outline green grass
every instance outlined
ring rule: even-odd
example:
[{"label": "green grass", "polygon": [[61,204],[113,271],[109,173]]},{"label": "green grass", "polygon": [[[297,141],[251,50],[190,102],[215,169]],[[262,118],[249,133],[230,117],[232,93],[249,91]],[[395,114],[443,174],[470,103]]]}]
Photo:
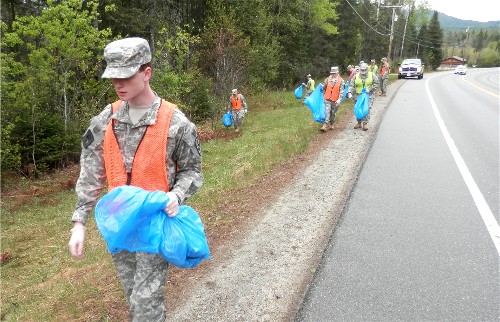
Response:
[{"label": "green grass", "polygon": [[[117,316],[126,317],[126,306],[111,258],[107,253],[105,244],[95,226],[93,215],[89,220],[85,248],[86,258],[80,262],[70,256],[67,247],[71,225],[70,220],[76,200],[74,189],[38,199],[34,198],[19,208],[9,208],[9,200],[2,199],[1,234],[2,253],[10,253],[13,258],[2,266],[1,303],[2,321],[107,321],[111,311]],[[243,130],[238,136],[231,139],[215,139],[202,144],[204,183],[200,191],[187,202],[195,209],[214,209],[223,201],[228,191],[249,187],[273,168],[305,150],[311,140],[315,138],[321,125],[313,121],[311,113],[301,100],[294,99],[292,92],[274,92],[248,98],[249,112],[244,121]],[[352,107],[352,102],[348,101],[343,104],[337,115],[338,120],[347,116]],[[216,225],[218,218],[204,220],[205,226]]]}]

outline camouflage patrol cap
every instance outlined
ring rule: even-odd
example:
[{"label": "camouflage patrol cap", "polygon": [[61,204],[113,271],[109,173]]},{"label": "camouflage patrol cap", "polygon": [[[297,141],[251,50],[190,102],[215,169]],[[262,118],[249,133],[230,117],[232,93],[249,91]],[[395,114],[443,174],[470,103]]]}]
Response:
[{"label": "camouflage patrol cap", "polygon": [[134,75],[138,70],[140,66],[151,61],[151,53],[149,45],[146,39],[135,37],[113,41],[107,45],[104,50],[104,57],[107,63],[107,66],[101,78],[128,78]]}]

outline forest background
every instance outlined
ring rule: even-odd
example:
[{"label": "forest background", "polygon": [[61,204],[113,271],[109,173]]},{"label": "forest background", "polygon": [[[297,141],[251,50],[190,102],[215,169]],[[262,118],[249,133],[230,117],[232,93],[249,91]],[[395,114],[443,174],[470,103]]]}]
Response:
[{"label": "forest background", "polygon": [[491,29],[471,29],[458,25],[445,31],[441,27],[438,13],[428,11],[424,5],[416,6],[414,0],[386,0],[381,7],[380,2],[347,0],[298,0],[290,1],[268,0],[237,1],[233,0],[165,0],[64,0],[32,1],[6,0],[1,2],[1,108],[1,158],[2,176],[12,173],[34,179],[41,173],[79,162],[80,140],[91,118],[116,97],[110,81],[99,78],[105,66],[102,55],[104,46],[112,40],[137,35],[149,40],[154,56],[153,87],[161,97],[173,102],[195,123],[210,123],[213,130],[219,125],[231,88],[238,88],[246,97],[268,91],[289,91],[305,80],[305,75],[311,73],[318,82],[328,75],[329,66],[338,65],[345,74],[347,65],[389,56],[393,73],[401,60],[408,57],[421,57],[429,71],[437,69],[443,57],[456,55],[465,57],[479,67],[498,66],[500,60],[498,23]]}]

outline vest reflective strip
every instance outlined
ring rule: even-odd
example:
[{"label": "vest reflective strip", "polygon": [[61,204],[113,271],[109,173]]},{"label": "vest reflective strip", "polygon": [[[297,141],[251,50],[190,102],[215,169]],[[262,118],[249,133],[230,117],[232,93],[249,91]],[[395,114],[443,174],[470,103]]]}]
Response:
[{"label": "vest reflective strip", "polygon": [[339,76],[337,81],[334,85],[334,86],[331,85],[331,81],[329,78],[328,80],[326,88],[324,94],[324,99],[334,102],[338,100],[340,91],[340,84],[342,80],[343,79]]},{"label": "vest reflective strip", "polygon": [[242,101],[240,95],[241,94],[237,94],[237,98],[235,99],[233,95],[231,95],[231,101],[232,109],[235,110],[241,110],[242,106]]},{"label": "vest reflective strip", "polygon": [[[113,119],[108,123],[104,139],[104,159],[109,191],[119,186],[130,185],[140,187],[148,191],[162,190],[163,191],[169,191],[168,178],[166,166],[166,153],[168,138],[168,133],[173,112],[176,107],[174,104],[162,100],[158,113],[155,125],[149,125],[136,151],[132,165],[131,173],[127,173],[124,164],[122,155],[117,138],[113,130]],[[112,104],[113,114],[117,111],[121,104],[121,100]]]}]

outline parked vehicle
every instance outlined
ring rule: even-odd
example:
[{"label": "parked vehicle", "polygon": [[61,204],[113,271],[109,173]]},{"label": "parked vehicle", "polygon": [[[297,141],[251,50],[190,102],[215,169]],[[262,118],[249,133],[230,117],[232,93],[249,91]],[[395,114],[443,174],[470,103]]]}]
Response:
[{"label": "parked vehicle", "polygon": [[421,59],[415,58],[413,59],[405,59],[400,65],[398,73],[398,79],[410,77],[417,77],[418,79],[422,79],[424,74],[424,66],[421,61]]},{"label": "parked vehicle", "polygon": [[467,71],[467,67],[464,65],[458,65],[456,68],[454,73],[457,74],[462,75],[466,75]]}]

